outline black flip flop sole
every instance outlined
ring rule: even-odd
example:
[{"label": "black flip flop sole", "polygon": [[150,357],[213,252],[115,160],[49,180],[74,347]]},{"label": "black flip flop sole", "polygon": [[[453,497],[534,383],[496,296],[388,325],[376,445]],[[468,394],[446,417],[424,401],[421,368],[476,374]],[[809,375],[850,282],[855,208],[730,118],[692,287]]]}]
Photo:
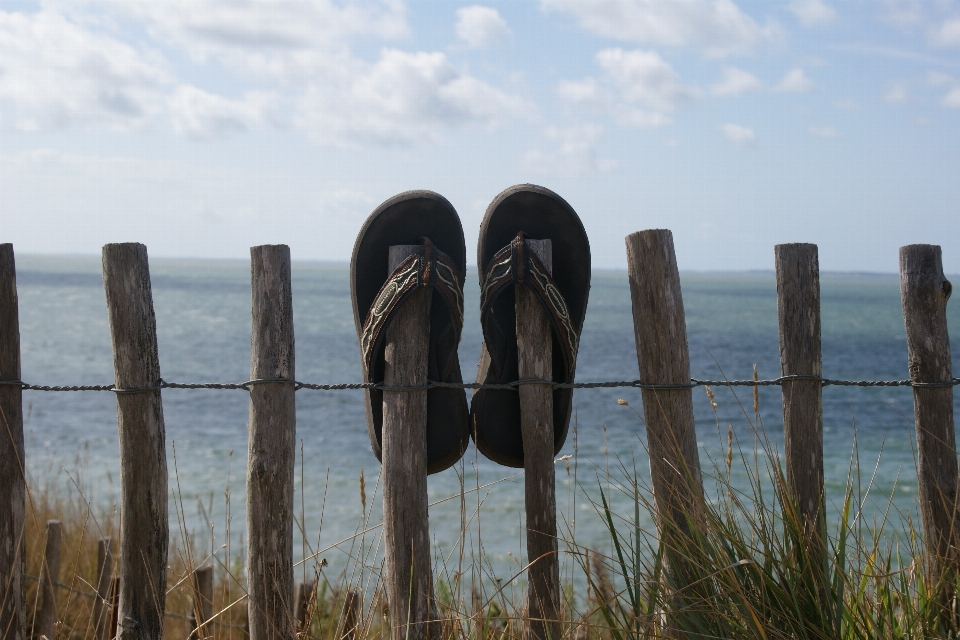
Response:
[{"label": "black flip flop sole", "polygon": [[[391,245],[421,245],[423,236],[429,238],[434,246],[450,257],[457,268],[461,289],[466,269],[466,251],[462,227],[455,209],[445,198],[431,191],[407,191],[391,198],[379,206],[366,220],[357,238],[351,262],[351,294],[358,337],[362,335],[365,320],[381,289],[388,279],[388,252]],[[450,388],[428,389],[428,418],[427,423],[428,473],[436,473],[449,467],[462,457],[469,441],[468,411],[465,390]],[[451,316],[441,295],[435,291],[431,309],[431,330],[428,380],[461,383],[462,378],[457,352],[460,328],[452,326]],[[381,460],[382,426],[382,391],[367,388],[364,392],[368,431],[373,452]],[[384,379],[383,345],[374,352],[369,369],[361,357],[364,381],[370,383],[382,383]]]},{"label": "black flip flop sole", "polygon": [[[571,206],[554,192],[539,186],[526,184],[513,186],[499,194],[488,207],[480,229],[477,257],[482,291],[487,267],[495,255],[512,242],[521,231],[533,239],[550,239],[552,243],[553,266],[552,277],[565,301],[572,327],[578,337],[582,330],[590,288],[591,260],[589,242],[581,221]],[[510,467],[523,467],[523,447],[520,420],[519,394],[514,390],[479,389],[475,392],[471,404],[472,435],[479,451],[492,460]],[[504,384],[515,381],[519,378],[515,326],[516,321],[513,292],[506,291],[492,302],[493,308],[484,317],[484,349],[476,382]],[[566,438],[572,406],[572,389],[555,389],[554,394],[554,454],[559,452]],[[554,381],[573,382],[573,370],[565,365],[561,345],[554,333],[553,358]]]}]

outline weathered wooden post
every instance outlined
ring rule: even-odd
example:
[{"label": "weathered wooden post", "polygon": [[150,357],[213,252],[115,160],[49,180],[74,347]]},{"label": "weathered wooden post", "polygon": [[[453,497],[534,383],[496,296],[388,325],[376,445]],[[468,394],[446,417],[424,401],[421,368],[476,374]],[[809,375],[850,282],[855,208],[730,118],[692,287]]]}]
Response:
[{"label": "weathered wooden post", "polygon": [[161,380],[147,248],[139,243],[106,244],[103,248],[103,277],[112,340],[119,433],[121,474],[120,529],[120,585],[118,623],[120,640],[162,640],[165,603],[169,529],[167,503],[167,471],[164,422],[160,389]]},{"label": "weathered wooden post", "polygon": [[37,620],[37,635],[52,639],[56,637],[55,633],[57,618],[57,591],[59,580],[62,540],[62,526],[60,521],[54,520],[49,520],[46,525],[46,539],[45,548],[41,570],[41,590],[43,595],[40,614]]},{"label": "weathered wooden post", "polygon": [[646,230],[626,236],[628,270],[640,379],[644,384],[676,385],[676,388],[643,388],[642,394],[654,498],[661,522],[660,541],[676,584],[683,586],[689,578],[680,558],[690,543],[689,521],[696,522],[703,509],[703,489],[694,423],[690,368],[683,302],[672,234],[669,230]]},{"label": "weathered wooden post", "polygon": [[294,617],[298,633],[305,633],[307,629],[309,605],[315,591],[316,581],[299,581],[296,583],[295,596]]},{"label": "weathered wooden post", "polygon": [[[560,592],[555,490],[553,388],[548,383],[519,384],[519,391],[525,477],[526,542],[529,567],[527,605],[529,625],[526,631],[533,640],[556,640],[561,637],[559,596]],[[552,333],[549,318],[534,292],[525,286],[516,286],[515,291],[516,327],[519,379],[552,380]],[[525,240],[526,247],[541,261],[548,272],[552,274],[552,240]]]},{"label": "weathered wooden post", "polygon": [[214,566],[205,566],[194,569],[192,582],[193,592],[192,605],[188,618],[188,622],[191,631],[190,636],[191,640],[197,640],[214,636],[209,626],[203,626],[212,618]]},{"label": "weathered wooden post", "polygon": [[110,586],[113,570],[113,562],[112,539],[106,536],[98,541],[98,548],[97,581],[96,585],[97,593],[94,603],[94,632],[96,640],[110,640],[110,625],[109,608]]},{"label": "weathered wooden post", "polygon": [[361,594],[359,590],[355,588],[349,588],[346,592],[345,596],[342,628],[340,640],[361,640],[362,603]]},{"label": "weathered wooden post", "polygon": [[290,251],[286,245],[264,245],[251,248],[252,302],[251,379],[274,381],[252,385],[250,392],[247,486],[247,534],[248,614],[251,640],[289,639],[295,636],[296,631],[293,617],[293,496],[296,428],[294,335]]},{"label": "weathered wooden post", "polygon": [[[819,266],[816,244],[776,244],[775,249],[780,351],[782,376],[808,376],[812,378],[783,381],[782,388],[784,423],[784,452],[788,488],[796,501],[805,537],[814,544],[822,542],[821,533],[824,510],[822,384],[819,379],[822,375],[821,352]],[[818,555],[810,558],[815,566],[823,566]],[[810,547],[810,553],[815,553],[815,547]]]},{"label": "weathered wooden post", "polygon": [[20,385],[20,343],[14,250],[11,243],[0,244],[0,380],[11,384],[0,384],[0,513],[6,514],[0,520],[0,636],[14,640],[25,640],[26,610],[24,577],[25,569],[24,536],[26,488],[24,470],[25,463],[22,406],[22,389]]},{"label": "weathered wooden post", "polygon": [[[427,390],[383,391],[382,462],[384,544],[387,595],[392,640],[423,640],[430,635],[427,628],[433,616],[433,592],[429,537],[427,486]],[[419,387],[427,384],[432,288],[416,290],[397,311],[386,332],[384,383],[386,387]],[[405,259],[420,249],[419,245],[393,245],[388,250],[388,274],[392,273]]]},{"label": "weathered wooden post", "polygon": [[955,626],[957,614],[950,611],[949,598],[956,595],[954,580],[958,577],[958,543],[959,539],[957,509],[958,469],[955,440],[951,356],[945,307],[953,289],[944,276],[939,245],[905,245],[899,249],[901,293],[907,341],[910,378],[915,385],[913,389],[916,434],[918,442],[918,475],[920,500],[930,579],[938,586],[944,611],[944,620]]}]

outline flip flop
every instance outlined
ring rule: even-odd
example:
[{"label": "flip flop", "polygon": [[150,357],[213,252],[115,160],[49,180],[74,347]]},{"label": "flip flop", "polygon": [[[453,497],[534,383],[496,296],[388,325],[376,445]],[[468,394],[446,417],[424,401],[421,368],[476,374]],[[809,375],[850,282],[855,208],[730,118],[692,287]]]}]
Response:
[{"label": "flip flop", "polygon": [[[480,229],[477,263],[480,267],[481,319],[484,341],[477,382],[505,384],[519,380],[514,287],[518,282],[531,287],[547,312],[553,332],[553,382],[573,383],[577,350],[585,314],[590,286],[591,264],[589,242],[581,221],[571,206],[559,196],[546,188],[526,184],[512,187],[499,194],[488,207]],[[519,395],[516,390],[480,389],[474,393],[471,405],[472,434],[478,450],[487,457],[506,466],[523,467],[523,455]],[[554,454],[560,452],[567,433],[572,405],[572,389],[555,389],[553,393],[554,409]],[[523,238],[552,240],[553,270],[552,277],[523,244]]]},{"label": "flip flop", "polygon": [[[416,289],[432,287],[428,376],[429,381],[460,383],[462,379],[457,350],[463,323],[463,285],[466,268],[465,245],[461,223],[453,206],[441,195],[428,191],[407,191],[386,201],[369,216],[358,235],[351,262],[351,287],[354,315],[360,345],[363,380],[369,383],[382,383],[384,379],[384,358],[386,329],[398,309]],[[468,410],[465,390],[457,388],[432,388],[427,391],[428,418],[427,423],[428,473],[436,473],[454,464],[463,454],[469,442]],[[374,454],[381,460],[383,391],[368,388],[364,392],[369,437]],[[391,245],[421,245],[421,249],[388,275],[388,250]]]}]

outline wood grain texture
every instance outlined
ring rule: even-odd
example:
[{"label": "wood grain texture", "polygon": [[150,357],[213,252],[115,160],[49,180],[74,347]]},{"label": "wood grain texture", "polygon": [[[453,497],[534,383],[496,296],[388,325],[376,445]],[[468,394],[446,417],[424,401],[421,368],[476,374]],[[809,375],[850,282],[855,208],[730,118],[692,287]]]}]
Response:
[{"label": "wood grain texture", "polygon": [[[783,376],[804,375],[821,377],[822,373],[819,269],[817,245],[798,243],[775,245],[775,254],[781,370]],[[824,511],[822,383],[817,380],[785,381],[782,385],[784,425],[784,452],[788,487],[797,501],[807,539],[819,541]]]},{"label": "wood grain texture", "polygon": [[[163,411],[160,390],[117,395],[121,474],[119,592],[118,633],[121,640],[161,640],[163,633],[169,529],[167,503],[168,482]],[[116,387],[120,389],[139,389],[156,387],[161,379],[156,334],[156,326],[146,246],[138,243],[107,244],[103,248],[103,278],[110,326]]]},{"label": "wood grain texture", "polygon": [[[383,505],[386,584],[385,590],[389,607],[393,640],[420,640],[437,637],[434,633],[433,597],[429,536],[427,488],[427,391],[383,391],[382,459]],[[386,332],[385,363],[385,385],[401,387],[426,385],[429,352],[431,288],[414,291],[397,311]],[[396,245],[389,248],[388,274],[417,249],[419,245]]]},{"label": "wood grain texture", "polygon": [[[920,499],[926,547],[934,577],[943,576],[951,580],[958,570],[958,536],[957,499],[958,477],[953,409],[953,387],[913,387],[915,425],[918,443],[918,474]],[[943,275],[940,247],[935,245],[909,245],[900,248],[900,270],[901,294],[907,340],[909,373],[911,381],[923,383],[946,383],[952,380],[951,356],[945,309],[953,287]]]},{"label": "wood grain texture", "polygon": [[291,381],[258,384],[251,387],[249,409],[247,483],[247,537],[248,614],[251,640],[291,639],[296,633],[293,615],[293,496],[296,434],[294,333],[290,251],[286,245],[264,245],[251,248],[252,323],[251,328],[251,379],[275,379]]},{"label": "wood grain texture", "polygon": [[190,640],[198,640],[204,638],[210,638],[214,636],[212,627],[206,624],[211,618],[213,611],[213,598],[214,566],[206,566],[197,568],[193,573],[192,584],[193,591],[191,612],[188,617],[191,631]]},{"label": "wood grain texture", "polygon": [[[559,596],[560,591],[556,517],[553,396],[552,387],[542,384],[524,384],[519,386],[519,391],[524,460],[527,559],[529,563],[527,605],[529,623],[524,631],[531,639],[542,640],[561,637]],[[515,289],[519,379],[552,379],[552,333],[548,315],[532,290],[518,285]],[[548,272],[552,273],[552,240],[525,240],[525,246],[539,258]]]},{"label": "wood grain texture", "polygon": [[94,601],[94,616],[93,620],[94,636],[97,640],[110,640],[110,618],[109,611],[110,587],[113,570],[113,551],[111,538],[107,537],[98,540],[97,583],[96,581],[97,596]]},{"label": "wood grain texture", "polygon": [[41,571],[41,581],[40,586],[42,594],[41,609],[36,621],[36,629],[37,637],[44,636],[50,639],[56,638],[57,606],[57,597],[61,560],[62,538],[62,525],[60,521],[51,520],[46,523],[46,537],[44,553]]},{"label": "wood grain texture", "polygon": [[[25,461],[22,404],[22,388],[18,385],[0,385],[0,513],[4,514],[0,519],[0,637],[12,640],[25,640],[26,626],[24,526],[26,488],[24,470]],[[21,374],[20,343],[15,261],[13,244],[0,244],[0,380],[19,381]]]}]

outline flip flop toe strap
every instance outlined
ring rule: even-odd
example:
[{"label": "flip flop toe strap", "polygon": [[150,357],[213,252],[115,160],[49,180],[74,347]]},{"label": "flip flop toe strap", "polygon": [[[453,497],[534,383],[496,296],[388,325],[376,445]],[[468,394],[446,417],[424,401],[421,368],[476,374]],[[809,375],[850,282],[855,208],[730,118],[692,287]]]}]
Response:
[{"label": "flip flop toe strap", "polygon": [[373,371],[374,358],[380,343],[385,338],[385,329],[397,311],[413,292],[422,288],[432,288],[440,294],[450,315],[458,343],[463,324],[463,291],[456,264],[450,256],[436,248],[428,238],[423,238],[423,245],[396,268],[381,288],[367,314],[361,333],[361,349],[367,373]]},{"label": "flip flop toe strap", "polygon": [[487,265],[481,289],[481,320],[485,329],[495,299],[512,285],[521,284],[531,288],[547,313],[562,350],[566,377],[562,382],[572,382],[578,343],[578,335],[574,328],[567,304],[551,275],[540,260],[525,245],[526,234],[521,231],[508,245],[496,253]]}]

